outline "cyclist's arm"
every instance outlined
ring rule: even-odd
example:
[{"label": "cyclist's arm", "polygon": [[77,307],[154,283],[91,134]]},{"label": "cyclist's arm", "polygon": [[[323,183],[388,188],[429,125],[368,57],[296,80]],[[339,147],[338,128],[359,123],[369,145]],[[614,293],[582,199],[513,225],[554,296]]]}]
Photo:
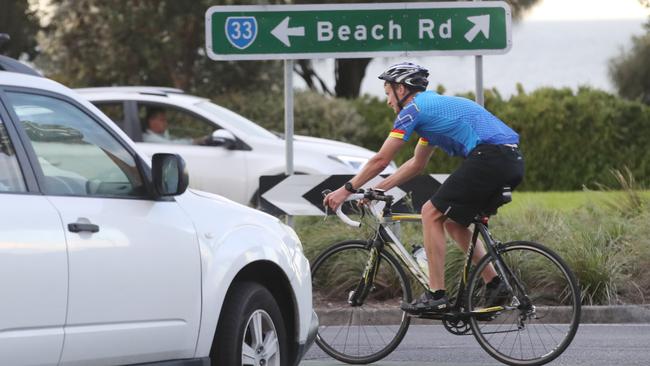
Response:
[{"label": "cyclist's arm", "polygon": [[421,173],[425,168],[434,151],[435,147],[427,145],[417,144],[414,151],[414,156],[398,168],[397,171],[378,184],[375,188],[379,189],[388,190],[402,183],[407,181]]},{"label": "cyclist's arm", "polygon": [[390,163],[401,147],[405,144],[404,140],[391,137],[388,137],[383,144],[379,151],[370,159],[359,173],[350,181],[353,187],[358,188],[362,186],[383,171]]},{"label": "cyclist's arm", "polygon": [[[383,171],[389,164],[399,149],[404,145],[405,141],[401,139],[390,137],[388,137],[385,141],[380,150],[370,159],[359,173],[353,178],[350,181],[354,188],[359,188]],[[343,186],[335,191],[327,195],[323,201],[324,206],[328,206],[334,209],[341,205],[350,194]]]}]

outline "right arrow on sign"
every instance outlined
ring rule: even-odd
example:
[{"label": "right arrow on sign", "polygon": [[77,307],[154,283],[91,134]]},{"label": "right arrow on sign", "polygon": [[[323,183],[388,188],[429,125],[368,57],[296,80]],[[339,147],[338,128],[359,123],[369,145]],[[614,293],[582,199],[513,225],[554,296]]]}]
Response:
[{"label": "right arrow on sign", "polygon": [[305,36],[305,27],[289,27],[290,17],[285,17],[271,32],[271,34],[281,41],[285,46],[289,47],[291,46],[289,36]]},{"label": "right arrow on sign", "polygon": [[490,22],[490,15],[473,16],[466,18],[475,25],[466,33],[464,37],[466,38],[468,42],[472,42],[478,34],[480,32],[482,32],[486,39],[489,38]]}]

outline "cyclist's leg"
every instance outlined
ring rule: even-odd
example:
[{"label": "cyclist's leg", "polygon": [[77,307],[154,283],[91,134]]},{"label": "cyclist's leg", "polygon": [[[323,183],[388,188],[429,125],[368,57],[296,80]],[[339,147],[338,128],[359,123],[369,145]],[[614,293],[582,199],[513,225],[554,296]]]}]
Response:
[{"label": "cyclist's leg", "polygon": [[[445,228],[450,235],[461,249],[466,253],[467,253],[473,233],[470,229],[451,220],[447,220],[445,223]],[[478,238],[476,246],[475,246],[472,258],[472,262],[475,264],[486,255],[486,251],[480,238]],[[489,282],[497,275],[493,266],[490,262],[486,267],[482,274],[485,283]]]},{"label": "cyclist's leg", "polygon": [[429,275],[429,285],[430,289],[426,291],[417,299],[410,303],[402,303],[401,309],[408,313],[418,315],[423,313],[436,312],[446,312],[450,305],[445,291],[444,276],[444,267],[446,250],[445,243],[444,222],[447,218],[440,212],[428,201],[422,208],[422,223],[424,243],[424,247],[427,255]]},{"label": "cyclist's leg", "polygon": [[444,267],[445,263],[446,247],[444,225],[446,218],[443,214],[434,207],[430,201],[424,204],[421,210],[422,224],[424,245],[429,265],[429,280],[431,291],[445,289]]}]

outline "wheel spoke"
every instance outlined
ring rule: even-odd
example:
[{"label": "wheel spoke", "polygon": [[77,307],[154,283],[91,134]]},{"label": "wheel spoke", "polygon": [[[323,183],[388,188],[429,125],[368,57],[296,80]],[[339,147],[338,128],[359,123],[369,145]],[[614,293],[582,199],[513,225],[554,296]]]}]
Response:
[{"label": "wheel spoke", "polygon": [[256,351],[247,344],[244,342],[242,346],[242,365],[255,365],[256,357]]},{"label": "wheel spoke", "polygon": [[251,327],[251,331],[252,343],[251,345],[255,350],[263,344],[263,335],[262,312],[257,312],[252,316]]},{"label": "wheel spoke", "polygon": [[263,358],[267,359],[271,359],[279,352],[277,335],[275,331],[268,331],[265,335],[264,343],[264,347]]}]

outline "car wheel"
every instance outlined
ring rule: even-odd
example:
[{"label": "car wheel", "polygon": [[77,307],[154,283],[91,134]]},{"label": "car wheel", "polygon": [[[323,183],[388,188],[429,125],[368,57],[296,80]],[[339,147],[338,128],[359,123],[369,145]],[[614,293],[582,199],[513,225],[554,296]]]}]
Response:
[{"label": "car wheel", "polygon": [[221,313],[211,355],[212,365],[229,365],[282,366],[288,365],[287,338],[283,319],[278,305],[271,293],[264,287],[257,283],[251,282],[241,282],[233,284]]}]

